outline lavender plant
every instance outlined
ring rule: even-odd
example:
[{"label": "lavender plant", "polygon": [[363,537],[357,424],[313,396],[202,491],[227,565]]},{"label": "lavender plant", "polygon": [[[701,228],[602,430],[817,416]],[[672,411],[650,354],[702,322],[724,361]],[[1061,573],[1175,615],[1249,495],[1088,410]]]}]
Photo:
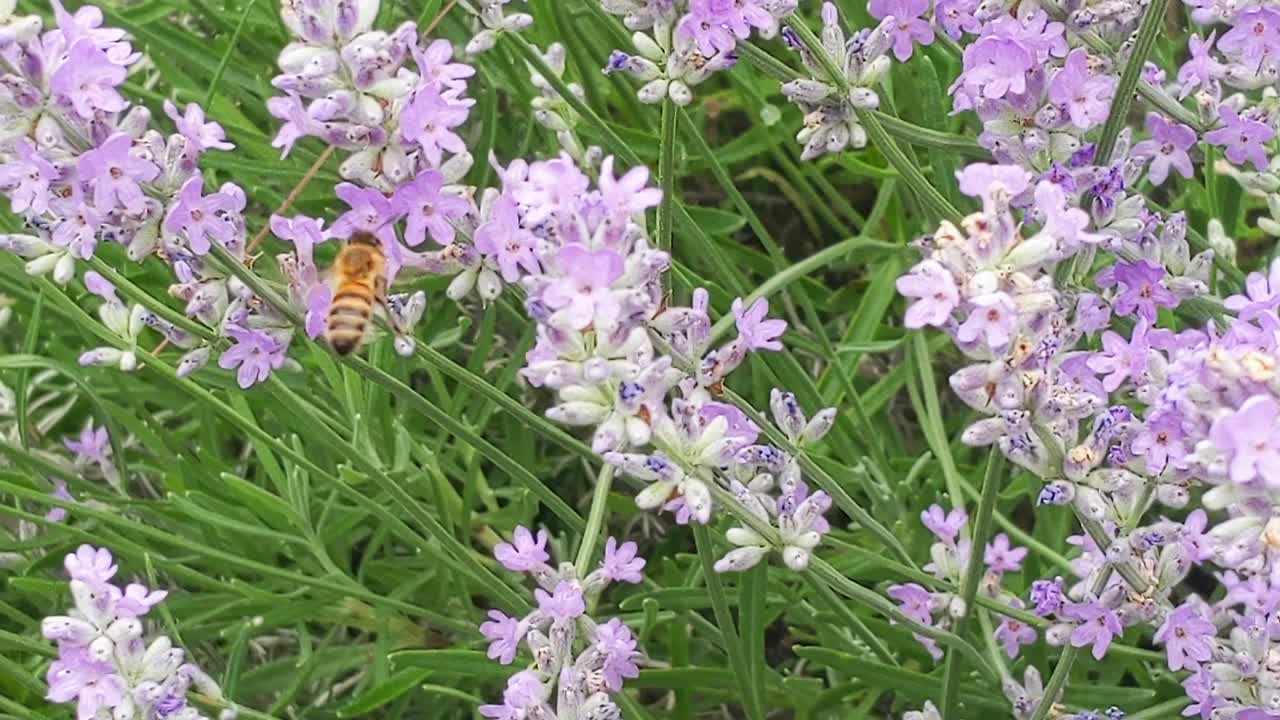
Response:
[{"label": "lavender plant", "polygon": [[[1280,275],[1275,83],[1280,14],[1267,3],[876,1],[864,4],[773,0],[435,0],[414,4],[332,0],[0,4],[0,189],[8,200],[0,245],[0,560],[0,714],[97,718],[408,716],[501,718],[787,717],[1251,720],[1280,716],[1275,555],[1280,464]],[[386,292],[362,354],[338,357],[325,345],[326,317],[345,311],[328,271],[339,245],[371,234],[386,260]],[[53,614],[70,575],[74,610]]]}]

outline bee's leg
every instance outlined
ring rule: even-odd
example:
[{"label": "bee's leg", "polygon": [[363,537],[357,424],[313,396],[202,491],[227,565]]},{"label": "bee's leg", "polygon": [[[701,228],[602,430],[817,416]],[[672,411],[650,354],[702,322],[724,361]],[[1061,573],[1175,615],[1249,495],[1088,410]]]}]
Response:
[{"label": "bee's leg", "polygon": [[400,325],[391,307],[388,297],[387,286],[385,278],[379,278],[375,283],[375,299],[383,314],[388,324],[396,336],[401,336],[405,335],[404,329]]}]

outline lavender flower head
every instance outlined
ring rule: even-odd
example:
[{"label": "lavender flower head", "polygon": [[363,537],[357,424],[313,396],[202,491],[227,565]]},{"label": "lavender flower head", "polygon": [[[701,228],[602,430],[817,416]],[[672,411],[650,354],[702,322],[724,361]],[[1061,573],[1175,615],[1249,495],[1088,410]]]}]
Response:
[{"label": "lavender flower head", "polygon": [[529,574],[539,587],[535,589],[536,608],[519,619],[493,609],[479,629],[489,642],[488,656],[504,664],[512,664],[523,648],[532,658],[532,667],[510,677],[501,704],[484,705],[479,710],[485,717],[505,719],[516,717],[620,717],[620,711],[608,695],[621,690],[626,679],[639,676],[637,641],[631,630],[617,618],[597,624],[585,610],[613,582],[639,583],[645,560],[636,557],[636,544],[609,538],[599,567],[582,578],[569,562],[553,567],[545,547],[548,537],[544,530],[535,535],[525,527],[516,527],[512,543],[499,543],[494,555],[507,570]]},{"label": "lavender flower head", "polygon": [[215,701],[223,698],[218,685],[195,665],[184,662],[185,653],[162,634],[147,640],[143,619],[168,594],[133,582],[122,588],[110,582],[119,569],[109,550],[83,545],[74,553],[66,556],[64,565],[70,577],[70,590],[76,605],[64,615],[47,616],[42,622],[42,634],[58,645],[58,656],[48,668],[48,700],[57,703],[76,703],[78,719],[88,720],[104,713],[123,720],[163,717],[190,720],[205,717],[185,698],[190,687]]}]

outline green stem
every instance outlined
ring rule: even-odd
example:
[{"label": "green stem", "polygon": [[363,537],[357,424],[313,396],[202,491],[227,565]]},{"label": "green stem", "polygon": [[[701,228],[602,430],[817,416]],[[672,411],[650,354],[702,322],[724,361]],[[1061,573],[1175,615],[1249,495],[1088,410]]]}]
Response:
[{"label": "green stem", "polygon": [[662,191],[662,199],[657,211],[656,241],[658,249],[668,253],[672,252],[673,218],[675,175],[675,141],[677,108],[669,97],[663,100],[661,112],[658,176],[659,185]]},{"label": "green stem", "polygon": [[[981,498],[971,537],[971,546],[961,593],[964,604],[962,613],[954,627],[954,632],[961,638],[965,637],[974,611],[974,603],[983,574],[983,555],[987,539],[991,530],[994,509],[1001,485],[1001,472],[1003,464],[1003,456],[998,448],[993,448],[988,455],[986,470],[984,474]],[[958,696],[961,670],[958,653],[952,651],[947,654],[944,670],[941,705],[942,718],[954,717],[953,713]]]},{"label": "green stem", "polygon": [[835,594],[829,585],[821,578],[814,573],[806,572],[803,577],[831,611],[835,613],[871,650],[881,661],[890,666],[899,666],[898,662],[882,639],[878,636],[843,602]]},{"label": "green stem", "polygon": [[[862,236],[855,236],[838,242],[823,249],[804,259],[792,264],[772,275],[742,300],[745,307],[749,307],[756,299],[769,297],[796,281],[816,271],[826,267],[855,249],[864,248],[880,248],[897,252],[903,250],[902,246]],[[709,341],[711,345],[717,344],[734,325],[735,319],[731,314],[721,317],[712,328]]]},{"label": "green stem", "polygon": [[[1068,646],[1064,650],[1045,688],[1043,699],[1030,720],[1045,720],[1056,698],[1065,686],[1069,677],[1072,667],[1079,655],[1080,648]],[[1105,589],[1115,566],[1107,565],[1099,574],[1090,587],[1089,597],[1095,597]],[[1126,534],[1134,529],[1140,521],[1143,513],[1139,510],[1126,519],[1122,532]],[[1155,483],[1147,483],[1143,489],[1143,493],[1136,507],[1145,508],[1154,492]]]},{"label": "green stem", "polygon": [[917,633],[963,653],[986,678],[995,683],[1001,682],[999,676],[977,649],[968,642],[955,634],[931,625],[925,625],[904,614],[896,605],[878,593],[846,577],[823,559],[815,557],[810,560],[810,570],[828,582],[833,589],[849,598],[874,610]]},{"label": "green stem", "polygon": [[232,52],[237,48],[239,39],[244,28],[249,15],[256,5],[257,0],[250,0],[245,7],[230,39],[204,97],[202,105],[204,109],[209,110],[219,85],[229,63]]},{"label": "green stem", "polygon": [[1115,92],[1107,119],[1104,125],[1097,149],[1097,164],[1105,166],[1109,164],[1118,137],[1128,118],[1128,114],[1134,98],[1134,91],[1140,79],[1145,62],[1155,43],[1164,16],[1167,0],[1152,0],[1145,11],[1134,45]]},{"label": "green stem", "polygon": [[[962,219],[961,213],[935,188],[931,185],[921,172],[917,163],[913,162],[886,131],[877,114],[869,110],[855,109],[858,120],[864,127],[870,139],[915,193],[918,200],[936,220],[948,220],[959,225]],[[811,29],[803,21],[791,24],[797,36],[806,47],[819,61],[827,75],[827,80],[847,95],[850,88],[847,78]]]},{"label": "green stem", "polygon": [[[1200,134],[1208,129],[1196,114],[1185,107],[1167,93],[1144,80],[1138,80],[1137,85],[1137,93],[1164,113],[1182,123],[1190,126]],[[1102,54],[1109,58],[1114,57],[1114,51],[1108,42],[1096,33],[1088,30],[1073,32],[1083,43],[1095,52]],[[1055,20],[1064,22],[1068,19],[1065,10],[1052,0],[1046,0],[1039,5]],[[1066,23],[1068,29],[1073,28],[1072,23]]]},{"label": "green stem", "polygon": [[930,353],[923,333],[917,332],[913,334],[910,355],[916,367],[919,383],[919,392],[912,392],[913,384],[908,384],[909,393],[921,416],[923,430],[930,446],[942,467],[945,484],[953,506],[960,509],[964,508],[964,497],[961,487],[961,477],[952,453],[944,422]]},{"label": "green stem", "polygon": [[595,549],[608,516],[608,498],[615,470],[612,465],[605,464],[601,468],[597,476],[590,510],[587,519],[582,541],[575,564],[579,578],[585,577],[594,556]]},{"label": "green stem", "polygon": [[1127,716],[1127,720],[1163,720],[1167,718],[1176,718],[1181,717],[1181,710],[1191,704],[1191,699],[1186,697],[1179,697],[1164,702]]},{"label": "green stem", "polygon": [[793,443],[747,401],[729,389],[725,389],[724,398],[740,409],[765,432],[771,442],[797,459],[803,471],[831,496],[838,506],[852,519],[881,540],[889,550],[908,566],[916,566],[899,538],[880,523],[865,509],[856,503],[836,480],[815,462],[806,451]]},{"label": "green stem", "polygon": [[706,526],[692,522],[698,555],[701,561],[704,578],[718,626],[723,636],[727,655],[741,686],[744,700],[743,705],[749,720],[765,720],[760,685],[752,680],[720,577],[714,568],[715,559],[709,531]]}]

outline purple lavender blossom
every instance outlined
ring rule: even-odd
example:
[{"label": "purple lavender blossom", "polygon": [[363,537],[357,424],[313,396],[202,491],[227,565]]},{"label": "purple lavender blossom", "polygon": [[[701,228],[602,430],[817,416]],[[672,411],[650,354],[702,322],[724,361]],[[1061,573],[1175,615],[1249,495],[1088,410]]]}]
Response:
[{"label": "purple lavender blossom", "polygon": [[1273,57],[1280,52],[1280,14],[1271,7],[1246,8],[1238,13],[1232,22],[1232,29],[1225,33],[1218,44],[1219,49],[1225,53],[1238,57],[1252,69],[1256,69],[1267,56]]},{"label": "purple lavender blossom", "polygon": [[1235,412],[1222,416],[1213,423],[1210,436],[1215,446],[1229,457],[1229,476],[1232,482],[1244,484],[1260,480],[1268,488],[1280,488],[1280,402],[1270,396],[1260,395],[1248,399]]},{"label": "purple lavender blossom", "polygon": [[487,656],[505,665],[511,664],[519,650],[519,645],[526,631],[523,623],[496,610],[491,610],[487,613],[490,620],[480,625],[480,632],[490,642],[487,652]]},{"label": "purple lavender blossom", "polygon": [[965,48],[963,55],[963,71],[949,90],[956,98],[956,109],[967,109],[981,100],[994,100],[1010,95],[1019,95],[1027,91],[1027,75],[1035,68],[1037,61],[1036,54],[1021,42],[1012,38],[989,35],[980,38]]},{"label": "purple lavender blossom", "polygon": [[745,308],[742,298],[736,298],[733,302],[731,308],[739,335],[745,344],[746,349],[750,351],[766,350],[773,351],[782,351],[783,345],[777,339],[786,331],[787,323],[782,320],[768,318],[769,304],[765,298],[756,299],[749,308]]},{"label": "purple lavender blossom", "polygon": [[502,705],[481,705],[478,709],[481,715],[496,720],[518,720],[529,716],[528,711],[536,711],[542,704],[549,692],[543,685],[538,675],[533,671],[526,670],[518,673],[509,678],[507,686],[504,692]]},{"label": "purple lavender blossom", "polygon": [[91,423],[83,429],[76,440],[64,440],[64,446],[75,454],[76,464],[106,466],[111,462],[110,457],[112,451],[106,427],[95,428]]},{"label": "purple lavender blossom", "polygon": [[952,39],[959,40],[965,33],[976,34],[982,29],[982,23],[974,16],[978,3],[974,0],[939,0],[935,5],[935,20]]},{"label": "purple lavender blossom", "polygon": [[969,299],[974,307],[966,321],[960,326],[956,334],[957,339],[963,343],[982,343],[998,352],[1009,346],[1017,320],[1016,308],[1011,297],[1003,292],[996,292]]},{"label": "purple lavender blossom", "polygon": [[553,312],[551,323],[575,330],[582,330],[595,324],[603,328],[613,325],[622,310],[609,287],[622,276],[624,271],[624,259],[616,252],[608,249],[590,250],[576,243],[561,248],[556,261],[564,275],[547,287],[543,293],[542,300]]},{"label": "purple lavender blossom", "polygon": [[[1025,624],[1014,618],[1005,616],[995,632],[995,638],[1003,647],[1008,657],[1012,659],[1017,657],[1022,646],[1034,644],[1038,636],[1035,628]],[[1015,600],[1015,607],[1021,610],[1021,601]]]},{"label": "purple lavender blossom", "polygon": [[203,178],[198,174],[185,182],[178,194],[177,201],[170,210],[164,221],[164,227],[167,232],[185,237],[192,252],[201,255],[208,253],[211,247],[211,239],[225,245],[233,240],[236,228],[223,214],[230,212],[238,212],[244,208],[244,202],[227,193],[219,192],[203,195]]},{"label": "purple lavender blossom", "polygon": [[1175,412],[1160,412],[1147,422],[1134,438],[1130,447],[1134,455],[1145,459],[1147,469],[1154,474],[1159,474],[1172,462],[1176,464],[1188,453],[1184,442],[1185,434],[1182,427],[1183,417]]},{"label": "purple lavender blossom", "polygon": [[127,71],[123,66],[113,63],[92,39],[86,37],[75,41],[68,50],[66,59],[54,72],[51,83],[52,91],[64,98],[83,120],[93,120],[96,111],[120,112],[129,105],[116,89],[126,79]]},{"label": "purple lavender blossom", "polygon": [[1179,100],[1184,99],[1196,88],[1207,86],[1221,78],[1225,72],[1224,67],[1211,56],[1217,31],[1213,31],[1206,40],[1197,35],[1190,36],[1188,43],[1190,56],[1187,62],[1183,64],[1179,70],[1177,78],[1180,85]]},{"label": "purple lavender blossom", "polygon": [[646,564],[646,560],[637,557],[638,547],[634,542],[628,541],[619,545],[614,537],[609,537],[606,542],[604,556],[599,569],[605,579],[612,582],[640,583],[642,576],[642,572]]},{"label": "purple lavender blossom", "polygon": [[145,208],[145,198],[139,183],[153,181],[160,173],[160,168],[150,161],[131,155],[133,139],[123,133],[117,133],[96,148],[81,156],[77,167],[80,180],[89,183],[93,189],[93,203],[99,211],[109,211],[120,206],[131,213],[141,213]]},{"label": "purple lavender blossom", "polygon": [[934,504],[921,513],[921,523],[944,543],[953,544],[968,520],[967,513],[961,508],[954,508],[949,512],[945,511],[940,505]]},{"label": "purple lavender blossom", "polygon": [[1175,308],[1179,302],[1178,298],[1164,286],[1165,269],[1146,260],[1140,260],[1132,263],[1116,263],[1112,277],[1122,290],[1115,300],[1115,312],[1121,316],[1127,316],[1135,313],[1149,323],[1154,323],[1158,315],[1158,308]]},{"label": "purple lavender blossom", "polygon": [[1033,611],[1041,617],[1046,617],[1060,613],[1066,602],[1063,580],[1060,576],[1051,580],[1037,580],[1032,583],[1029,596]]},{"label": "purple lavender blossom", "polygon": [[929,0],[871,0],[867,6],[870,14],[877,19],[893,18],[893,23],[889,29],[894,56],[901,62],[905,62],[911,58],[914,50],[914,44],[929,45],[934,41],[934,29],[922,16],[929,11]]},{"label": "purple lavender blossom", "polygon": [[17,214],[31,213],[37,215],[42,214],[49,210],[50,196],[50,185],[61,177],[59,170],[41,154],[29,139],[21,138],[13,145],[16,158],[0,167],[0,188],[9,196],[13,212]]},{"label": "purple lavender blossom", "polygon": [[1195,669],[1212,658],[1213,646],[1211,640],[1217,633],[1217,628],[1212,622],[1205,618],[1200,609],[1192,603],[1186,603],[1171,611],[1154,636],[1155,641],[1164,644],[1166,648],[1169,669],[1175,671],[1186,669]]},{"label": "purple lavender blossom", "polygon": [[466,152],[466,144],[453,130],[466,122],[469,114],[468,105],[447,99],[432,85],[419,90],[401,115],[400,122],[400,135],[404,142],[416,144],[421,148],[425,159],[430,167],[440,167],[445,152],[456,154]]},{"label": "purple lavender blossom", "polygon": [[733,50],[738,40],[728,26],[733,12],[734,0],[690,0],[688,14],[683,17],[677,27],[677,37],[681,40],[693,43],[704,56],[712,56]]},{"label": "purple lavender blossom", "polygon": [[1049,97],[1056,103],[1065,107],[1072,124],[1080,130],[1087,130],[1104,122],[1107,116],[1115,89],[1116,79],[1108,74],[1090,72],[1088,54],[1086,50],[1078,48],[1069,54],[1064,65],[1053,77],[1049,85]]},{"label": "purple lavender blossom", "polygon": [[908,617],[923,624],[932,624],[932,613],[930,608],[931,594],[921,585],[914,583],[903,584],[890,586],[887,591],[888,596],[898,602],[903,613]]},{"label": "purple lavender blossom", "polygon": [[549,538],[546,530],[539,530],[536,537],[526,527],[520,526],[514,530],[512,543],[500,543],[494,550],[495,558],[509,570],[517,572],[527,572],[544,566],[550,557],[545,548]]},{"label": "purple lavender blossom", "polygon": [[1104,375],[1103,386],[1107,393],[1114,392],[1126,379],[1138,377],[1147,370],[1149,344],[1147,337],[1147,327],[1145,319],[1140,319],[1130,341],[1126,341],[1120,334],[1110,331],[1104,332],[1102,337],[1103,351],[1090,357],[1087,363],[1088,367],[1096,373]]},{"label": "purple lavender blossom", "polygon": [[1027,548],[1011,547],[1008,536],[1000,532],[984,550],[984,562],[990,571],[998,573],[1017,572],[1021,570],[1023,561],[1028,553]]},{"label": "purple lavender blossom", "polygon": [[1268,125],[1252,118],[1240,115],[1231,105],[1223,104],[1218,107],[1222,127],[1205,133],[1204,139],[1215,145],[1226,148],[1225,155],[1228,160],[1237,165],[1250,162],[1258,172],[1265,170],[1268,163],[1267,154],[1264,144],[1275,137],[1275,131]]},{"label": "purple lavender blossom", "polygon": [[226,333],[235,343],[220,355],[218,365],[224,369],[237,369],[237,382],[242,389],[247,389],[269,377],[272,371],[280,369],[285,363],[287,346],[268,332],[261,330],[253,330],[233,325],[226,328]]},{"label": "purple lavender blossom", "polygon": [[452,221],[458,221],[470,211],[471,203],[460,197],[441,191],[445,179],[438,171],[429,170],[421,173],[411,182],[398,187],[392,199],[392,205],[407,218],[404,236],[406,243],[411,246],[417,246],[423,243],[428,235],[440,245],[447,245],[453,242],[456,234]]},{"label": "purple lavender blossom", "polygon": [[45,699],[60,704],[77,700],[77,717],[81,720],[87,720],[96,716],[101,708],[114,708],[123,701],[127,687],[124,679],[117,674],[112,663],[93,660],[85,648],[64,652],[61,657],[50,665],[47,676],[49,689]]},{"label": "purple lavender blossom", "polygon": [[1151,159],[1148,177],[1153,184],[1158,186],[1163,184],[1167,178],[1171,167],[1176,170],[1185,180],[1194,177],[1194,169],[1187,150],[1196,144],[1197,138],[1195,131],[1188,126],[1170,121],[1158,113],[1151,112],[1147,114],[1146,127],[1153,137],[1139,143],[1132,148],[1131,155]]},{"label": "purple lavender blossom", "polygon": [[114,576],[118,569],[110,552],[105,548],[95,548],[86,544],[78,547],[75,553],[69,554],[64,558],[64,567],[72,580],[77,580],[90,585],[100,585],[107,582]]},{"label": "purple lavender blossom", "polygon": [[189,103],[180,115],[176,105],[167,99],[163,107],[165,113],[175,124],[179,132],[190,144],[191,151],[197,153],[212,150],[229,151],[234,149],[235,145],[226,141],[226,132],[218,122],[206,122],[205,110],[197,103]]},{"label": "purple lavender blossom", "polygon": [[639,669],[633,660],[640,654],[636,650],[637,642],[630,629],[617,618],[612,618],[608,622],[596,626],[594,644],[596,650],[605,656],[603,670],[606,687],[615,692],[621,690],[625,679],[639,677]]},{"label": "purple lavender blossom", "polygon": [[662,190],[648,187],[650,176],[649,168],[642,166],[633,167],[620,177],[614,178],[614,156],[609,156],[602,161],[598,183],[601,201],[608,216],[612,219],[625,221],[629,217],[659,205],[662,198]]},{"label": "purple lavender blossom", "polygon": [[504,281],[511,283],[517,281],[522,273],[535,274],[542,270],[534,251],[536,237],[521,225],[516,203],[505,193],[494,199],[488,220],[477,228],[474,239],[476,249],[495,260]]},{"label": "purple lavender blossom", "polygon": [[1082,647],[1092,645],[1092,656],[1099,661],[1104,657],[1113,639],[1123,634],[1123,627],[1115,611],[1094,600],[1082,603],[1068,603],[1063,610],[1062,615],[1078,623],[1070,635],[1070,643],[1075,647]]},{"label": "purple lavender blossom", "polygon": [[899,277],[896,282],[896,287],[900,295],[915,300],[908,309],[904,319],[904,325],[909,329],[919,329],[925,326],[943,326],[959,304],[959,294],[954,278],[950,272],[938,262],[931,260],[925,260],[915,266],[909,274]]},{"label": "purple lavender blossom", "polygon": [[1236,313],[1241,320],[1252,320],[1268,312],[1274,312],[1280,305],[1280,259],[1272,262],[1269,274],[1265,275],[1260,272],[1252,272],[1246,277],[1245,294],[1231,295],[1225,299],[1224,304],[1228,309]]}]

